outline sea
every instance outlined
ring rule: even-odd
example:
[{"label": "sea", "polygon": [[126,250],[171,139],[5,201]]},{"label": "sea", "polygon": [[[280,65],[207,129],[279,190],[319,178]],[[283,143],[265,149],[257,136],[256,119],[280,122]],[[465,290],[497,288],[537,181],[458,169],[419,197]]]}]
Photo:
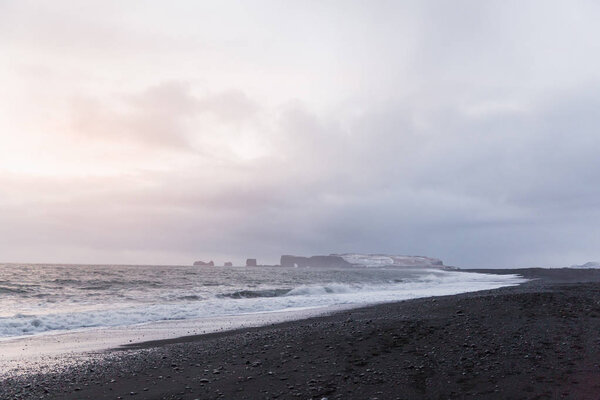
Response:
[{"label": "sea", "polygon": [[352,307],[424,297],[447,295],[516,285],[525,280],[517,275],[499,275],[464,272],[437,268],[363,267],[335,268],[231,267],[156,266],[146,265],[64,265],[0,264],[0,341],[26,337],[116,327],[136,326],[164,321],[200,320],[209,318],[324,309],[337,306]]}]

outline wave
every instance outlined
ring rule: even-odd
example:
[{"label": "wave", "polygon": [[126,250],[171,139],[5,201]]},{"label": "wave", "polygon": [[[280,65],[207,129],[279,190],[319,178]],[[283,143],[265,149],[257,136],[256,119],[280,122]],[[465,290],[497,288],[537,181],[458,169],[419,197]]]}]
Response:
[{"label": "wave", "polygon": [[328,285],[304,285],[293,289],[286,293],[287,296],[314,296],[332,294],[350,293],[363,291],[368,288],[368,286],[360,285],[336,284],[330,284]]},{"label": "wave", "polygon": [[68,279],[54,279],[49,282],[60,285],[76,286],[80,286],[81,289],[88,290],[100,290],[109,289],[115,287],[159,287],[163,285],[163,283],[157,281],[141,280],[125,280],[113,279],[109,280],[95,279]]},{"label": "wave", "polygon": [[290,296],[314,296],[341,293],[349,293],[363,291],[367,286],[361,285],[337,284],[334,283],[326,285],[304,285],[294,288],[282,288],[255,290],[243,290],[220,295],[218,297],[237,299],[263,298]]},{"label": "wave", "polygon": [[28,293],[29,291],[25,289],[18,288],[12,287],[0,286],[0,294],[21,294]]},{"label": "wave", "polygon": [[286,288],[279,289],[275,289],[253,290],[243,290],[225,294],[222,294],[217,297],[236,299],[243,299],[258,298],[265,297],[263,298],[277,297],[282,296],[288,293],[292,289]]},{"label": "wave", "polygon": [[203,299],[203,297],[196,295],[183,295],[185,296],[181,296],[177,297],[177,299],[182,300],[199,300]]},{"label": "wave", "polygon": [[50,282],[62,285],[67,284],[81,284],[82,282],[82,281],[75,279],[62,279],[59,278],[55,279],[50,281]]},{"label": "wave", "polygon": [[492,289],[519,284],[526,280],[516,275],[492,275],[457,272],[437,272],[400,282],[389,282],[377,284],[359,284],[333,283],[298,286],[294,288],[273,288],[253,290],[240,290],[235,292],[204,298],[190,293],[177,298],[177,301],[161,304],[140,304],[133,306],[110,304],[97,304],[94,309],[35,315],[17,314],[11,317],[0,317],[0,337],[11,337],[36,334],[53,331],[64,331],[87,328],[123,326],[160,321],[217,317],[265,312],[282,311],[290,309],[324,307],[342,305],[361,305],[404,300],[422,297],[449,295],[472,291]]},{"label": "wave", "polygon": [[111,284],[108,284],[104,285],[86,286],[79,288],[82,290],[96,291],[101,290],[107,290],[111,288],[112,286]]}]

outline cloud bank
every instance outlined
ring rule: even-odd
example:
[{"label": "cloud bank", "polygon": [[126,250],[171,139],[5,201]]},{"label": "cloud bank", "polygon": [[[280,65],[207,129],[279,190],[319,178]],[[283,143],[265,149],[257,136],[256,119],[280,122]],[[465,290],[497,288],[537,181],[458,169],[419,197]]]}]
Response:
[{"label": "cloud bank", "polygon": [[58,2],[48,9],[25,1],[0,5],[0,41],[3,47],[0,75],[7,84],[0,105],[0,261],[119,263],[188,263],[199,258],[241,262],[247,256],[274,263],[282,253],[376,252],[429,255],[443,259],[445,263],[468,267],[569,265],[599,258],[599,158],[600,58],[597,45],[599,7],[589,2],[456,2],[449,6],[434,2],[331,2],[319,4],[292,3],[288,10],[276,2],[257,2],[251,7],[230,2],[202,3],[180,1],[167,8],[158,2],[135,3],[83,2],[76,7]]}]

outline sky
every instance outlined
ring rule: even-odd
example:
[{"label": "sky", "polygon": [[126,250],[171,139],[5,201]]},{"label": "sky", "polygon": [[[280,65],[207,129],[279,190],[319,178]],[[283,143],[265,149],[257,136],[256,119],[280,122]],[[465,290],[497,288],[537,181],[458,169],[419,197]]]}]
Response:
[{"label": "sky", "polygon": [[249,1],[0,1],[0,262],[189,264],[196,260],[242,263],[249,256],[263,263],[277,263],[281,254],[307,255],[352,252],[422,255],[440,258],[445,264],[466,267],[566,266],[600,259],[600,24],[600,3],[593,1]]}]

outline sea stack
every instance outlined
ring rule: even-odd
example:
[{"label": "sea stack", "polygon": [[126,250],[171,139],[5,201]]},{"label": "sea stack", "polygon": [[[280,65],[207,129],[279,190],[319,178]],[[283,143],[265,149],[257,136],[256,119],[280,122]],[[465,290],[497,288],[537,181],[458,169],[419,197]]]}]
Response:
[{"label": "sea stack", "polygon": [[229,267],[233,266],[232,262],[225,262],[224,265],[225,267]]},{"label": "sea stack", "polygon": [[250,258],[246,260],[246,266],[248,267],[253,266],[257,266],[257,260],[255,259]]},{"label": "sea stack", "polygon": [[214,266],[214,262],[212,260],[208,262],[200,261],[196,261],[192,264],[195,266]]}]

